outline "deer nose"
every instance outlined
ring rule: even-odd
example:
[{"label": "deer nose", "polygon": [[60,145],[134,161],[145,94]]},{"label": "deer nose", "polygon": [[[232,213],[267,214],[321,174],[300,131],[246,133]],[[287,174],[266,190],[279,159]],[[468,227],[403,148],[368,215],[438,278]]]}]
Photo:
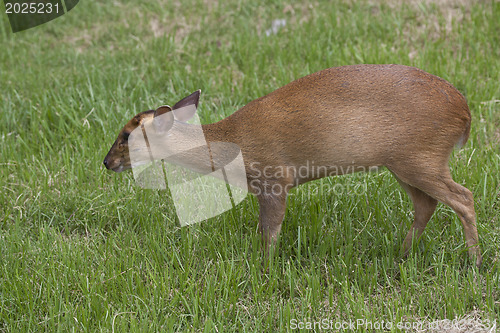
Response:
[{"label": "deer nose", "polygon": [[106,157],[103,162],[103,163],[107,169],[109,169],[108,165],[108,161]]}]

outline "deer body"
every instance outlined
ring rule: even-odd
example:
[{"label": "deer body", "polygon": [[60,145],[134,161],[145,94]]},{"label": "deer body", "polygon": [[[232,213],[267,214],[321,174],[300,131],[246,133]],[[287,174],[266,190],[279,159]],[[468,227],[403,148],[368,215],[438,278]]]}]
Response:
[{"label": "deer body", "polygon": [[[327,69],[296,80],[265,96],[251,102],[230,116],[216,123],[203,125],[202,129],[207,142],[230,142],[239,146],[243,155],[249,190],[257,196],[260,207],[259,228],[267,247],[277,239],[285,212],[287,192],[293,187],[317,178],[366,170],[383,165],[391,171],[413,201],[415,212],[415,220],[404,242],[404,249],[407,254],[414,238],[420,236],[439,201],[453,208],[462,222],[470,256],[475,257],[477,266],[481,261],[472,192],[453,181],[449,172],[448,159],[455,145],[463,145],[469,136],[471,117],[465,98],[447,81],[415,68],[397,65],[354,65]],[[110,169],[127,168],[127,151],[121,154],[126,157],[117,160],[120,135],[105,159],[105,165]],[[183,140],[189,140],[190,125],[179,124],[174,120],[170,136],[180,138],[171,145],[182,145]],[[124,127],[122,133],[161,113],[157,111],[139,114]],[[174,114],[181,105],[198,103],[199,92],[179,102],[173,109]],[[181,164],[197,164],[196,159],[191,159]]]}]

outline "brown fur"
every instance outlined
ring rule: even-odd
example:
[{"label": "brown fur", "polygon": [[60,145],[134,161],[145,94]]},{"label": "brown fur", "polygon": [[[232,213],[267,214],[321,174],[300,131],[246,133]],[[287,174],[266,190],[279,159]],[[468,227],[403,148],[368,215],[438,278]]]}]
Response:
[{"label": "brown fur", "polygon": [[[250,191],[257,195],[260,207],[259,225],[266,247],[274,242],[279,234],[286,207],[286,194],[290,188],[326,175],[350,173],[376,166],[385,166],[393,173],[414,203],[415,220],[404,242],[404,250],[407,254],[414,239],[420,236],[439,201],[453,208],[462,222],[469,251],[479,267],[481,260],[472,193],[452,180],[448,166],[448,159],[455,145],[465,143],[470,132],[471,115],[464,97],[448,82],[416,68],[397,65],[354,65],[327,69],[296,80],[265,96],[251,102],[227,118],[213,124],[203,125],[203,131],[208,142],[222,141],[236,143],[242,150]],[[127,168],[127,152],[119,136],[106,158],[108,169]],[[120,135],[138,126],[144,119],[153,117],[152,113],[141,113],[127,124]],[[310,167],[311,160],[317,166],[324,166],[323,172],[298,175],[289,170]],[[272,170],[287,169],[278,176],[263,177],[265,166]],[[268,193],[273,186],[284,189],[280,194]]]},{"label": "brown fur", "polygon": [[118,136],[107,155],[105,159],[105,164],[107,168],[116,171],[121,167],[123,168],[120,171],[130,168],[130,161],[128,147],[128,135],[142,123],[144,122],[144,120],[153,118],[154,110],[148,110],[140,113],[133,117],[123,128],[120,132]]}]

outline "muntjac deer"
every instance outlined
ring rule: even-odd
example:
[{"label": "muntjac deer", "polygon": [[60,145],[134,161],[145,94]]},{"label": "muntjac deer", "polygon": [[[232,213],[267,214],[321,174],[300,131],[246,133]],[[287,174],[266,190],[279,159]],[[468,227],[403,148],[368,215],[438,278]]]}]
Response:
[{"label": "muntjac deer", "polygon": [[[416,68],[398,65],[355,65],[326,69],[296,80],[263,97],[254,100],[227,118],[213,124],[201,125],[206,142],[231,142],[241,148],[249,191],[256,195],[260,206],[259,227],[266,249],[275,241],[280,231],[285,212],[287,192],[293,187],[324,176],[337,175],[384,166],[391,171],[413,202],[415,212],[413,224],[404,241],[405,255],[411,249],[412,241],[422,234],[439,201],[451,207],[458,215],[462,223],[469,254],[479,267],[482,261],[479,246],[473,195],[468,189],[454,182],[449,172],[448,159],[455,145],[460,146],[466,142],[470,133],[471,115],[465,99],[458,90],[445,80]],[[158,131],[168,131],[163,144],[167,147],[178,147],[190,140],[193,126],[182,121],[186,115],[174,113],[186,105],[198,105],[200,92],[198,91],[178,102],[173,108],[166,106],[136,114],[124,127],[104,160],[105,167],[118,173],[131,167],[128,146],[128,137],[131,131],[169,112],[174,114],[166,124],[157,124]],[[183,160],[182,165],[200,169],[199,161],[194,157],[191,162]]]}]

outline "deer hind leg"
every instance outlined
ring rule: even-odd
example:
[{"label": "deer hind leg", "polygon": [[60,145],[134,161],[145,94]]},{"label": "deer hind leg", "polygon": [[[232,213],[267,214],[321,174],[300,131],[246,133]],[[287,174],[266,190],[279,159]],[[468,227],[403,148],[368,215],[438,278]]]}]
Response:
[{"label": "deer hind leg", "polygon": [[414,211],[414,221],[404,241],[403,249],[405,258],[409,254],[412,244],[414,241],[419,239],[436,208],[438,201],[419,189],[404,182],[396,176],[394,176],[409,196],[413,203]]},{"label": "deer hind leg", "polygon": [[[449,172],[447,165],[444,167],[419,166],[415,165],[411,168],[390,168],[393,173],[403,182],[415,188],[433,198],[451,207],[457,214],[462,224],[470,257],[475,260],[478,267],[482,264],[482,259],[478,242],[478,234],[476,224],[476,216],[474,208],[474,200],[471,192],[466,188],[454,182]],[[431,201],[427,199],[422,195],[419,195],[418,203],[427,201],[427,215],[430,208]],[[405,239],[405,247],[408,245]],[[417,212],[415,217],[417,219]],[[424,213],[421,213],[423,217]]]}]

